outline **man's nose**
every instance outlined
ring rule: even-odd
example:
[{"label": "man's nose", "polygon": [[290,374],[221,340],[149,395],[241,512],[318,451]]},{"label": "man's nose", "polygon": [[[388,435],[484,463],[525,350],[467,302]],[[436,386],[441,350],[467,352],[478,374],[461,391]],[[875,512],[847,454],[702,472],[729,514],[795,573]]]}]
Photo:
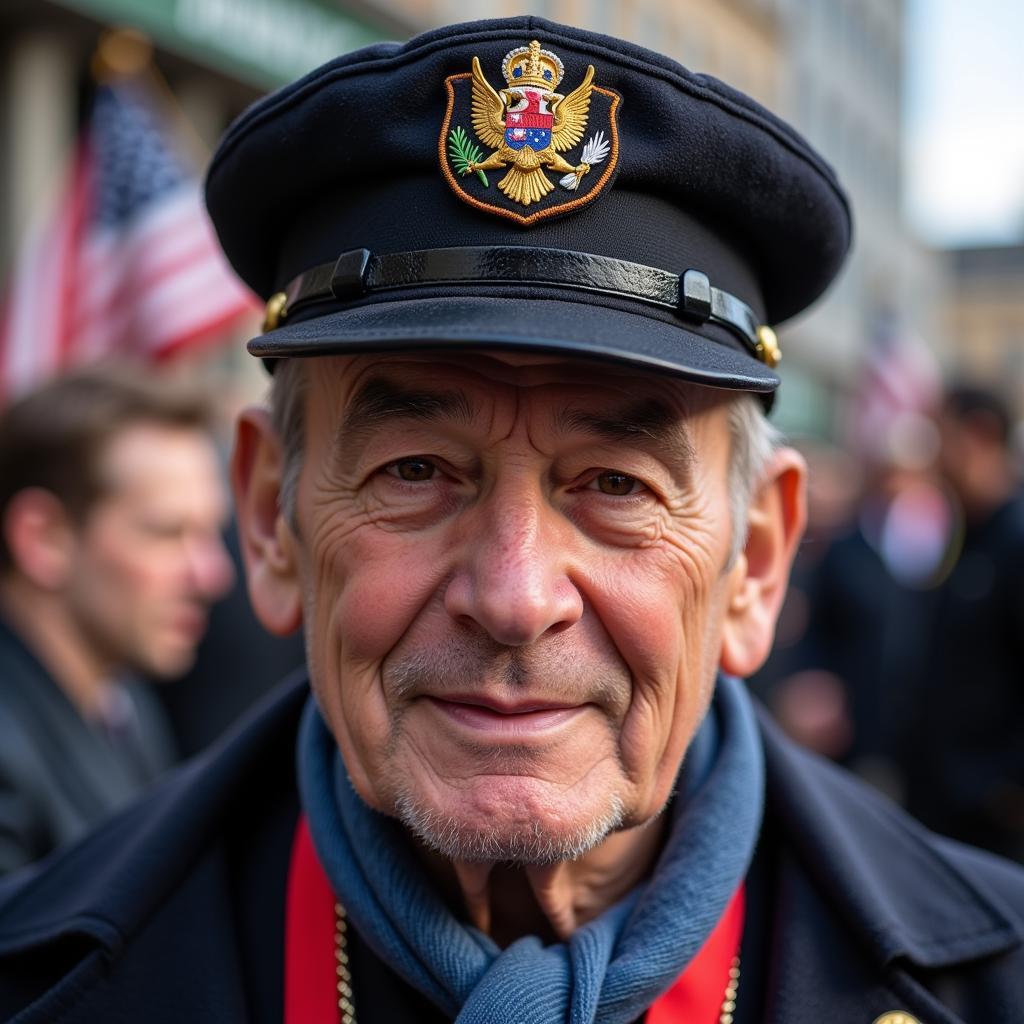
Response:
[{"label": "man's nose", "polygon": [[235,575],[233,564],[221,538],[217,533],[192,537],[187,547],[189,575],[196,595],[207,602],[213,602],[225,595],[234,583]]},{"label": "man's nose", "polygon": [[474,623],[504,646],[527,646],[549,631],[563,629],[578,621],[584,608],[581,595],[567,573],[569,523],[538,496],[512,504],[493,499],[486,508],[479,508],[463,539],[463,555],[445,591],[445,608],[454,619]]}]

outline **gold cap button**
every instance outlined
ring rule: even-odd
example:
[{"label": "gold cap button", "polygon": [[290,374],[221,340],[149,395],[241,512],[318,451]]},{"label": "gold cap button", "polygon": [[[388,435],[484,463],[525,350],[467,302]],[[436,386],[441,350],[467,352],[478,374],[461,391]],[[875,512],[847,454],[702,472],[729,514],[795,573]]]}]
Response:
[{"label": "gold cap button", "polygon": [[872,1024],[920,1024],[919,1020],[911,1014],[901,1011],[888,1011],[877,1018]]},{"label": "gold cap button", "polygon": [[266,305],[265,316],[262,328],[263,333],[276,329],[286,315],[287,295],[283,292],[276,292],[268,301]]},{"label": "gold cap button", "polygon": [[768,325],[760,325],[757,329],[757,344],[756,349],[758,357],[771,368],[775,368],[781,362],[782,354],[775,332]]}]

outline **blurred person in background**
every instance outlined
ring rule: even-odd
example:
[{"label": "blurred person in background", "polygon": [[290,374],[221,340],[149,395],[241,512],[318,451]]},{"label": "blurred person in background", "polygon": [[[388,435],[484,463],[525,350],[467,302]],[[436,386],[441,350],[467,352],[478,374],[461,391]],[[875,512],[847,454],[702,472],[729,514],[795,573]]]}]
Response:
[{"label": "blurred person in background", "polygon": [[903,800],[905,787],[897,748],[915,712],[908,697],[908,680],[919,675],[922,656],[929,644],[935,589],[948,572],[954,515],[932,469],[938,446],[937,430],[922,414],[905,412],[890,418],[885,434],[870,451],[861,451],[859,472],[847,464],[843,479],[857,481],[858,496],[848,505],[844,522],[831,521],[830,531],[812,530],[811,545],[818,548],[797,589],[807,609],[801,619],[802,630],[787,649],[777,650],[757,681],[785,730],[799,742],[850,767],[893,798]]},{"label": "blurred person in background", "polygon": [[234,574],[219,534],[228,506],[203,400],[178,388],[124,368],[78,372],[48,384],[14,402],[0,416],[0,872],[20,866],[81,835],[99,819],[137,795],[174,760],[173,742],[159,705],[140,677],[162,680],[177,677],[189,668],[207,624],[208,606],[229,588]]},{"label": "blurred person in background", "polygon": [[915,710],[897,747],[907,785],[906,802],[911,812],[939,832],[1024,860],[1024,686],[1021,682],[1024,659],[1024,502],[1011,444],[1012,418],[1006,401],[993,389],[963,384],[949,388],[936,418],[940,437],[939,469],[963,518],[955,538],[953,567],[934,597],[926,641],[922,644],[920,670],[908,684],[908,705]]},{"label": "blurred person in background", "polygon": [[209,627],[198,646],[194,666],[171,686],[159,687],[157,694],[169,718],[178,752],[184,758],[199,752],[216,739],[264,695],[291,673],[305,665],[304,639],[301,629],[290,636],[275,636],[266,631],[255,616],[244,583],[237,523],[232,519],[224,533],[224,542],[235,569],[236,581],[229,593],[210,608]]}]

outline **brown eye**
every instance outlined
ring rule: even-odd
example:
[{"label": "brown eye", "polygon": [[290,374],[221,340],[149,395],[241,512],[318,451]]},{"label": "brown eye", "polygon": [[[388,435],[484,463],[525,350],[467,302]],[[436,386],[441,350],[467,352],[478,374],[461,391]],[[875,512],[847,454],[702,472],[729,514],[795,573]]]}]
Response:
[{"label": "brown eye", "polygon": [[618,496],[626,496],[633,492],[638,482],[636,478],[626,474],[614,471],[604,471],[596,479],[597,487],[603,494]]},{"label": "brown eye", "polygon": [[398,461],[390,467],[399,478],[408,482],[421,482],[431,479],[436,471],[435,464],[423,458],[410,458]]}]

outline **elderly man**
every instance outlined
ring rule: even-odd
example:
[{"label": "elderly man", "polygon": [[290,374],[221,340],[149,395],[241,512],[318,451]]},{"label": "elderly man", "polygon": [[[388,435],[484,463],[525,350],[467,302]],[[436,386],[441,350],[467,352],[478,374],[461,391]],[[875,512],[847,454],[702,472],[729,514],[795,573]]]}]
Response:
[{"label": "elderly man", "polygon": [[173,744],[159,704],[140,677],[172,678],[188,668],[205,629],[207,608],[230,585],[234,574],[219,535],[228,504],[203,400],[180,389],[123,367],[81,371],[50,382],[10,404],[0,416],[0,873],[21,866],[84,834],[91,826],[140,794],[174,759]]},{"label": "elderly man", "polygon": [[251,593],[262,621],[276,633],[305,625],[312,697],[300,680],[155,797],[6,897],[0,929],[0,990],[25,1021],[148,1020],[568,1022],[896,1022],[1012,1019],[1024,1000],[1023,877],[1007,864],[936,840],[842,774],[787,744],[754,710],[738,679],[765,659],[803,516],[803,465],[766,424],[779,350],[768,326],[809,305],[835,274],[850,239],[847,206],[830,170],[788,127],[730,88],[632,45],[531,18],[464,25],[345,56],[255,107],[230,130],[211,166],[207,197],[225,249],[248,283],[269,297],[267,333],[250,347],[274,369],[272,410],[247,412],[240,425],[233,469]]}]

